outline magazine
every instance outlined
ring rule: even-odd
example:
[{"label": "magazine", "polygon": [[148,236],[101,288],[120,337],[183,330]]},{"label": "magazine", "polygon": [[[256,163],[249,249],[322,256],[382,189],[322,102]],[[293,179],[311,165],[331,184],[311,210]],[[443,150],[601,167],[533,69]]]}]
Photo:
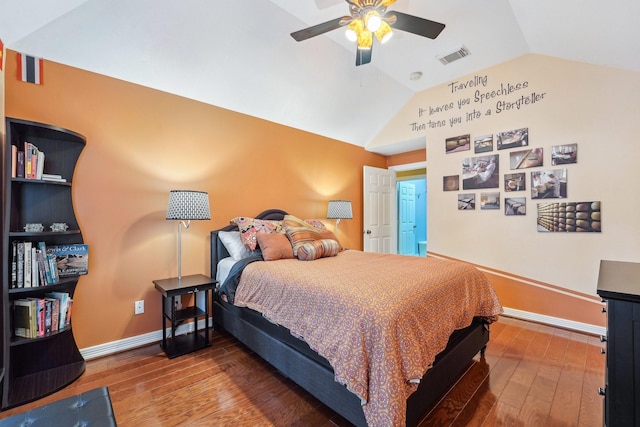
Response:
[{"label": "magazine", "polygon": [[88,274],[88,245],[84,244],[71,244],[67,245],[63,245],[47,246],[47,255],[51,255],[55,256],[56,263],[59,277],[67,277],[71,276],[84,275]]}]

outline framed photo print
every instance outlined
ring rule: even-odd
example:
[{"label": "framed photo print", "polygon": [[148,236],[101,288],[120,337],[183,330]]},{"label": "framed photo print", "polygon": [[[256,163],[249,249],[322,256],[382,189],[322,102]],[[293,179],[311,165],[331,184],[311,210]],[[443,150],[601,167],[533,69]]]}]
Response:
[{"label": "framed photo print", "polygon": [[531,173],[531,199],[537,199],[562,198],[567,198],[567,169],[556,169],[558,170],[536,171]]},{"label": "framed photo print", "polygon": [[458,210],[475,210],[475,194],[471,193],[469,194],[459,194],[458,197]]},{"label": "framed photo print", "polygon": [[560,165],[565,164],[577,163],[577,144],[568,144],[564,145],[552,146],[551,161],[552,166]]},{"label": "framed photo print", "polygon": [[495,188],[499,188],[499,156],[495,154],[493,155],[482,156],[463,159],[462,169],[463,167],[463,189]]},{"label": "framed photo print", "polygon": [[450,176],[444,176],[443,179],[443,191],[455,191],[459,190],[459,175],[452,175]]},{"label": "framed photo print", "polygon": [[505,208],[504,214],[507,216],[526,215],[526,197],[507,197],[504,202]]},{"label": "framed photo print", "polygon": [[491,209],[494,210],[500,208],[500,192],[492,192],[490,193],[481,193],[480,197],[481,207],[482,210],[487,210]]},{"label": "framed photo print", "polygon": [[539,232],[602,232],[601,201],[586,201],[584,202],[545,202],[537,204],[537,228]]},{"label": "framed photo print", "polygon": [[528,128],[523,128],[519,129],[511,130],[510,131],[498,133],[496,138],[497,146],[497,150],[506,149],[527,146],[529,145],[528,140]]},{"label": "framed photo print", "polygon": [[513,173],[509,174],[504,174],[504,191],[509,192],[526,190],[526,178],[525,173]]},{"label": "framed photo print", "polygon": [[480,153],[493,151],[493,135],[491,134],[489,135],[485,135],[474,138],[474,153]]},{"label": "framed photo print", "polygon": [[536,148],[532,149],[510,152],[510,167],[512,170],[536,167],[543,166],[543,148]]},{"label": "framed photo print", "polygon": [[465,134],[467,135],[463,135],[447,138],[445,141],[445,149],[446,153],[450,153],[470,150],[470,134]]}]

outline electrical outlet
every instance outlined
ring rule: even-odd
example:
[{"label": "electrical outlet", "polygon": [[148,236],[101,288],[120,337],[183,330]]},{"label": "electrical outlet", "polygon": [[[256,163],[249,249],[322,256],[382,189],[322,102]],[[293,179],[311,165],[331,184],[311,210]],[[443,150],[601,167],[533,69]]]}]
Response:
[{"label": "electrical outlet", "polygon": [[136,315],[145,313],[144,312],[144,300],[139,300],[134,302],[134,312]]}]

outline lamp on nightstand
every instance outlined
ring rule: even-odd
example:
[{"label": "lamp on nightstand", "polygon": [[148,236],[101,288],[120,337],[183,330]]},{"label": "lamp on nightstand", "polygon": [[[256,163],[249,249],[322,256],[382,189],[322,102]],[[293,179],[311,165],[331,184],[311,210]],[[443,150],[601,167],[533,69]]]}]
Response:
[{"label": "lamp on nightstand", "polygon": [[208,193],[199,191],[183,190],[171,190],[169,197],[166,220],[179,220],[178,229],[177,251],[178,253],[178,279],[181,280],[181,243],[182,227],[189,228],[191,220],[210,220],[211,218]]},{"label": "lamp on nightstand", "polygon": [[338,225],[341,219],[353,219],[351,202],[346,200],[330,200],[328,205],[327,218],[330,219],[336,219],[336,232],[337,234]]}]

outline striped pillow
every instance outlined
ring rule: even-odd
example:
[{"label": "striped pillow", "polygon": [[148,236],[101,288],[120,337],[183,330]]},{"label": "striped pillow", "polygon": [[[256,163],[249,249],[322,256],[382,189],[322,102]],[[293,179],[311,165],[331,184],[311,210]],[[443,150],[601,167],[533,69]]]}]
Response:
[{"label": "striped pillow", "polygon": [[320,239],[321,235],[318,229],[306,223],[302,220],[292,215],[285,215],[283,222],[283,228],[292,245],[294,256],[298,256],[298,250],[302,244]]},{"label": "striped pillow", "polygon": [[340,250],[340,247],[337,241],[332,239],[320,239],[301,244],[298,249],[297,258],[303,261],[309,261],[318,259],[324,257],[329,257],[336,256]]}]

